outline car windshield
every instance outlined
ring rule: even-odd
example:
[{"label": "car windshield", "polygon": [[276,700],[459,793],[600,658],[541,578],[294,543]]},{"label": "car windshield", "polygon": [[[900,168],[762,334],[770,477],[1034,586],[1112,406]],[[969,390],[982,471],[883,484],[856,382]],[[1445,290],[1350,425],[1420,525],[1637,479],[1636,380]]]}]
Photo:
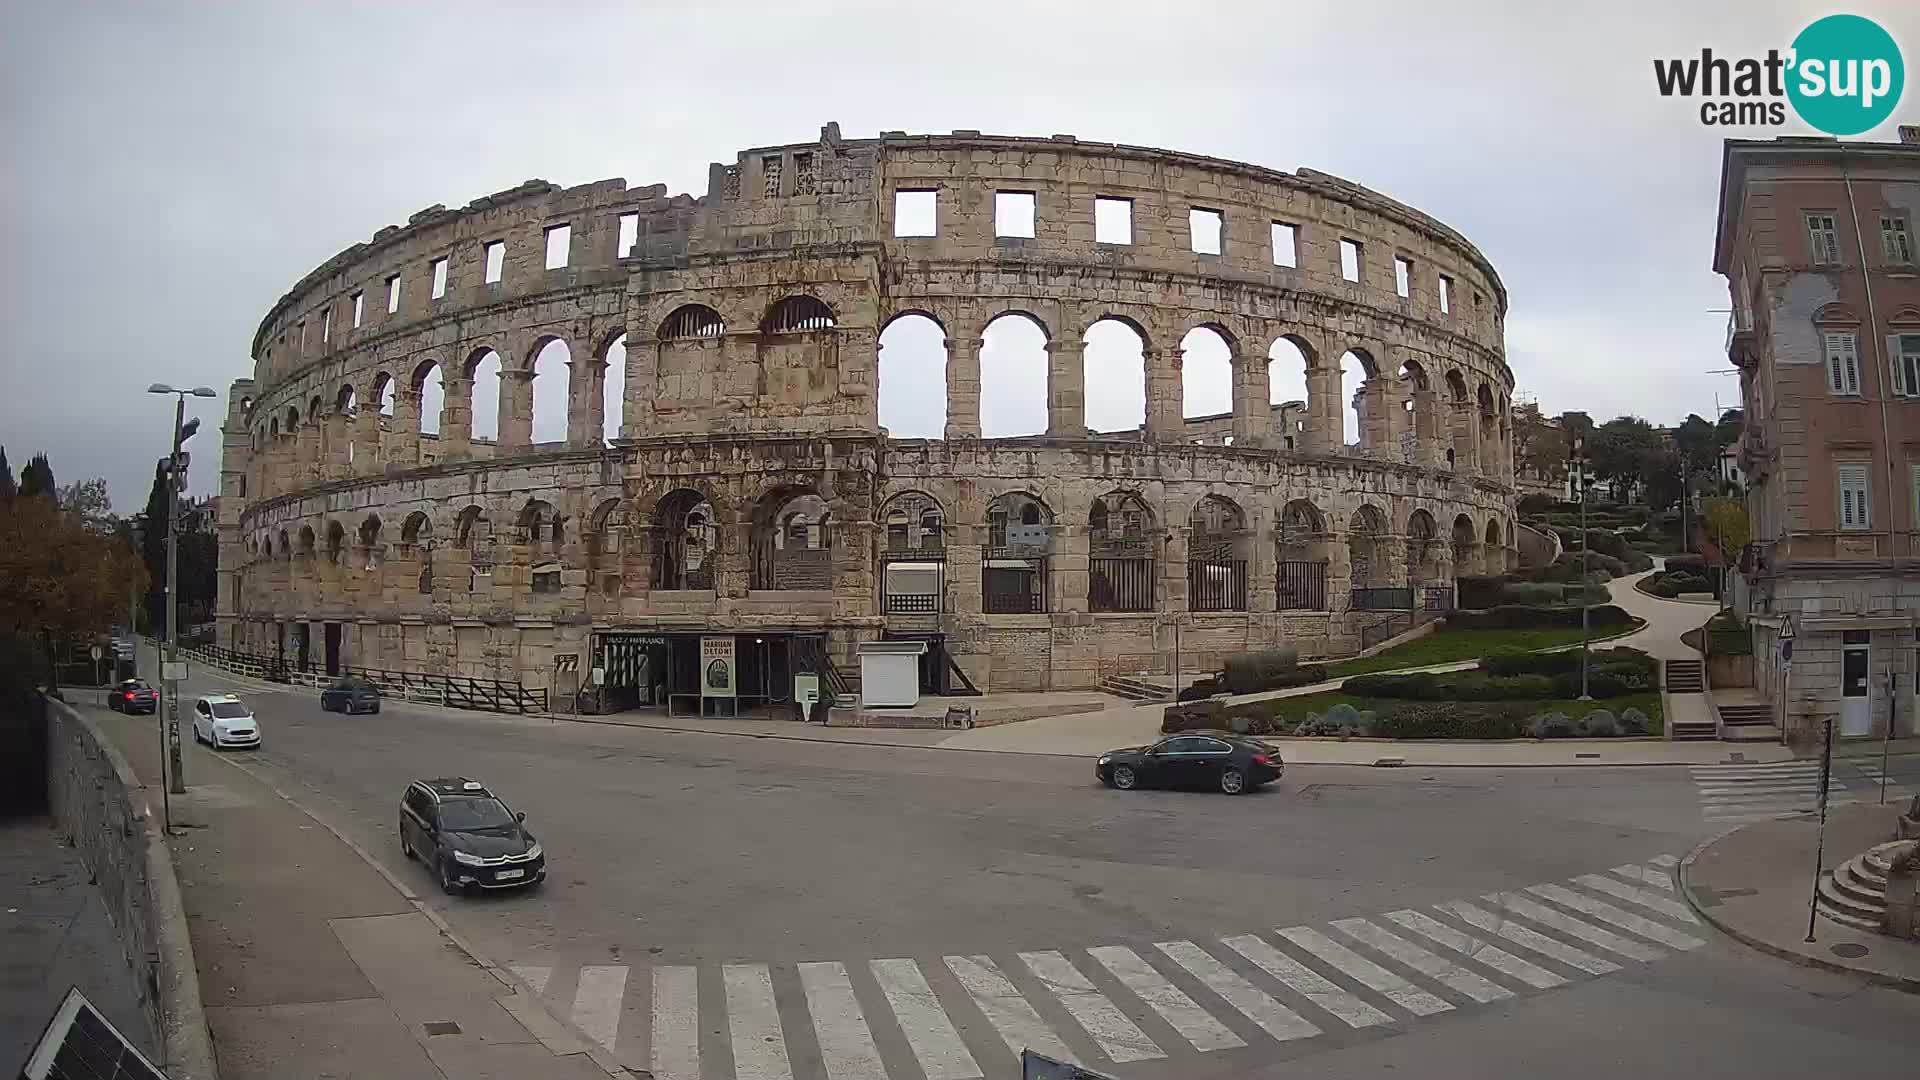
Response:
[{"label": "car windshield", "polygon": [[372,684],[361,680],[353,679],[345,679],[335,684],[333,689],[340,690],[373,690]]},{"label": "car windshield", "polygon": [[216,718],[243,718],[251,715],[245,706],[238,702],[212,702],[211,707],[211,715]]},{"label": "car windshield", "polygon": [[148,685],[140,681],[130,681],[123,684],[123,689],[130,691],[145,691],[151,689]]},{"label": "car windshield", "polygon": [[443,801],[440,811],[440,823],[442,828],[454,831],[467,831],[507,827],[515,823],[512,815],[502,803],[493,799],[467,798],[456,798]]}]

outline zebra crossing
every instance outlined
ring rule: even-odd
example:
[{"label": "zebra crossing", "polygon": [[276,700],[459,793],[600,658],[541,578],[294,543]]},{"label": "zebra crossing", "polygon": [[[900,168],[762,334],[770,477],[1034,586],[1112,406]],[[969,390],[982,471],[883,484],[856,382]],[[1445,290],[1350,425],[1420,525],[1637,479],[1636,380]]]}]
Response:
[{"label": "zebra crossing", "polygon": [[1569,879],[1435,905],[1197,940],[1114,943],[1007,953],[767,963],[652,966],[637,972],[623,965],[514,964],[515,974],[616,1057],[663,1080],[900,1080],[976,1080],[1017,1075],[1019,1053],[1026,1048],[1097,1070],[1124,1067],[1125,1076],[1178,1076],[1191,1070],[1192,1055],[1224,1054],[1313,1039],[1330,1031],[1390,1030],[1420,1019],[1554,989],[1703,946],[1695,918],[1675,892],[1673,855]]},{"label": "zebra crossing", "polygon": [[[1758,764],[1691,765],[1690,769],[1706,821],[1731,825],[1817,811],[1821,769],[1819,760]],[[1835,803],[1879,798],[1881,773],[1878,761],[1835,761],[1832,766],[1829,801]],[[1897,795],[1910,798],[1920,785],[1891,776],[1886,789],[1890,800]]]}]

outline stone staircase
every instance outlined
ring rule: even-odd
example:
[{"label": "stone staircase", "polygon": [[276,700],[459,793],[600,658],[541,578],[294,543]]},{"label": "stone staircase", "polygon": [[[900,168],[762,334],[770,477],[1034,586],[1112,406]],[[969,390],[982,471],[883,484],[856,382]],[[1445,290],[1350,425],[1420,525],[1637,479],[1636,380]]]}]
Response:
[{"label": "stone staircase", "polygon": [[1823,876],[1816,891],[1816,907],[1820,915],[1842,925],[1872,932],[1882,932],[1885,924],[1887,879],[1892,859],[1919,845],[1919,840],[1901,840],[1881,844],[1849,860]]},{"label": "stone staircase", "polygon": [[1764,703],[1716,704],[1720,719],[1720,737],[1726,741],[1779,742],[1781,737],[1778,727],[1774,722],[1772,705]]},{"label": "stone staircase", "polygon": [[1131,701],[1143,703],[1155,703],[1172,701],[1174,694],[1169,685],[1139,677],[1111,675],[1102,680],[1101,689],[1105,692]]},{"label": "stone staircase", "polygon": [[1683,660],[1671,659],[1664,662],[1665,674],[1665,687],[1669,693],[1701,693],[1705,691],[1704,663],[1699,660]]}]

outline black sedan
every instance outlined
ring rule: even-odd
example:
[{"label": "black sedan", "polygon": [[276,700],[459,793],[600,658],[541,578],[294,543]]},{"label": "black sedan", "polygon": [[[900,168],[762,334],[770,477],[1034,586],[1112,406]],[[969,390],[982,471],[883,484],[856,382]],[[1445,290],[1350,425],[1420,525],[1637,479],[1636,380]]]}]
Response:
[{"label": "black sedan", "polygon": [[525,825],[525,814],[512,811],[481,783],[460,777],[420,781],[411,784],[403,798],[399,821],[399,839],[403,855],[427,862],[442,890],[451,895],[463,893],[469,886],[494,889],[537,886],[547,876],[543,848]]},{"label": "black sedan", "polygon": [[141,680],[124,680],[110,689],[107,700],[110,709],[131,714],[154,714],[157,710],[159,695],[150,685]]},{"label": "black sedan", "polygon": [[1148,786],[1211,789],[1234,795],[1280,778],[1284,766],[1277,748],[1225,733],[1186,733],[1167,737],[1149,746],[1117,749],[1100,755],[1096,765],[1096,776],[1107,786],[1127,790]]},{"label": "black sedan", "polygon": [[320,698],[320,704],[323,711],[339,711],[347,714],[380,712],[381,695],[377,687],[367,681],[349,676],[338,681],[323,691]]}]

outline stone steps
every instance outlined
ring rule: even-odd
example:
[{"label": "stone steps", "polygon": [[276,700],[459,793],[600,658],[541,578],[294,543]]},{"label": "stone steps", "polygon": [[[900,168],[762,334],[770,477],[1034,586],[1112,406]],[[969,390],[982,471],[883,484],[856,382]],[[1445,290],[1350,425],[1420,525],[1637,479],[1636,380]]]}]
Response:
[{"label": "stone steps", "polygon": [[1816,890],[1816,908],[1822,916],[1840,924],[1880,933],[1885,924],[1887,879],[1892,859],[1918,842],[1909,840],[1884,843],[1851,858],[1823,876]]},{"label": "stone steps", "polygon": [[1723,724],[1730,726],[1753,725],[1772,725],[1774,709],[1770,705],[1763,703],[1754,704],[1730,704],[1717,706]]},{"label": "stone steps", "polygon": [[1671,693],[1700,693],[1705,691],[1704,662],[1697,660],[1668,660],[1664,662],[1665,688]]},{"label": "stone steps", "polygon": [[1102,680],[1101,690],[1131,701],[1146,703],[1164,702],[1173,699],[1173,692],[1168,686],[1134,677],[1122,676],[1109,676]]}]

